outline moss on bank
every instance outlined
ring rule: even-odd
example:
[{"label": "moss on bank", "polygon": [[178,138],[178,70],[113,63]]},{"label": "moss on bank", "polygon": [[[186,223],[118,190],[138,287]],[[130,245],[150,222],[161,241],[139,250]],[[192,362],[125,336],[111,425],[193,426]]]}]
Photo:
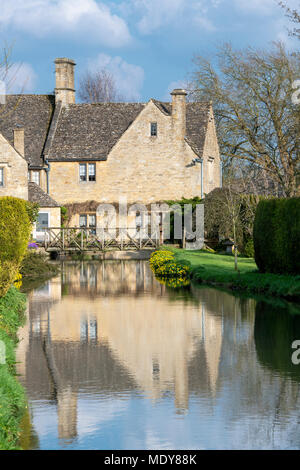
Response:
[{"label": "moss on bank", "polygon": [[254,294],[270,295],[276,297],[281,297],[293,300],[300,300],[300,275],[297,276],[266,273],[259,273],[256,265],[253,259],[239,257],[238,262],[238,266],[239,272],[234,270],[234,258],[230,255],[221,255],[214,253],[210,253],[200,250],[191,251],[168,247],[174,254],[177,261],[181,263],[189,263],[189,274],[191,279],[197,282],[215,286],[219,286],[235,290],[239,290]]},{"label": "moss on bank", "polygon": [[5,353],[2,358],[4,363],[0,363],[0,450],[10,450],[19,448],[20,427],[20,423],[26,409],[26,400],[24,391],[16,376],[15,361],[15,350],[17,342],[17,330],[24,322],[25,317],[24,314],[26,306],[26,299],[25,295],[20,293],[16,288],[12,287],[4,297],[0,298],[0,340],[5,347]]}]

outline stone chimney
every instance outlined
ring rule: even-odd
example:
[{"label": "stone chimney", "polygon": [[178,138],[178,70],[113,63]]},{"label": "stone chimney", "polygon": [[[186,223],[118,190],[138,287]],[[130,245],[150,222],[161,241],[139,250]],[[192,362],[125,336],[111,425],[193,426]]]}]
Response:
[{"label": "stone chimney", "polygon": [[25,154],[24,135],[24,128],[22,127],[16,127],[13,132],[14,132],[14,147],[24,158]]},{"label": "stone chimney", "polygon": [[182,89],[174,89],[171,94],[172,96],[172,119],[173,129],[175,140],[183,142],[186,134],[186,100],[187,92]]},{"label": "stone chimney", "polygon": [[64,106],[68,104],[74,104],[75,102],[74,74],[74,68],[76,64],[73,60],[66,58],[58,58],[55,60],[56,70],[56,78],[55,99],[56,103],[61,102]]}]

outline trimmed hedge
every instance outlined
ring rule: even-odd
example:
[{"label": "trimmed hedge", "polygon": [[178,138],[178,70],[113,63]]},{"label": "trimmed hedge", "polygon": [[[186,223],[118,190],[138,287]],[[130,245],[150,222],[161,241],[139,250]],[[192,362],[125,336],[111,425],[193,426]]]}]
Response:
[{"label": "trimmed hedge", "polygon": [[255,217],[253,234],[254,240],[255,260],[260,272],[298,274],[300,273],[300,198],[276,199],[272,199],[260,201],[257,208]]},{"label": "trimmed hedge", "polygon": [[4,296],[17,275],[19,268],[26,251],[32,227],[32,223],[33,215],[30,211],[30,203],[21,199],[10,197],[1,197],[0,200],[0,297]]}]

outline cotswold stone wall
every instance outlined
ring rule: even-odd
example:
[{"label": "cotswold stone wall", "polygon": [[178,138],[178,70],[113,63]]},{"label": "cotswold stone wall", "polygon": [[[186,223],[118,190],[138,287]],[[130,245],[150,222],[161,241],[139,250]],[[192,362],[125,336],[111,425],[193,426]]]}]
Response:
[{"label": "cotswold stone wall", "polygon": [[[96,162],[96,182],[79,182],[79,162],[51,162],[50,183],[50,195],[60,204],[93,200],[104,202],[118,202],[120,194],[127,197],[129,203],[138,202],[148,203],[168,199],[179,199],[183,196],[188,197],[201,196],[201,164],[191,165],[192,160],[197,156],[188,144],[178,136],[178,126],[171,117],[162,113],[153,102],[149,102],[134,122],[127,130],[109,154],[107,161]],[[220,178],[219,151],[215,135],[213,120],[211,121],[204,151],[204,166],[203,170],[204,178],[203,193],[207,192],[219,186]],[[215,157],[212,164],[212,180],[208,181],[207,173],[208,157]],[[150,122],[157,122],[158,132],[157,137],[150,137]]]},{"label": "cotswold stone wall", "polygon": [[24,158],[15,151],[15,150],[0,133],[0,168],[3,168],[4,180],[4,186],[0,186],[0,196],[12,196],[28,200],[28,165]]}]

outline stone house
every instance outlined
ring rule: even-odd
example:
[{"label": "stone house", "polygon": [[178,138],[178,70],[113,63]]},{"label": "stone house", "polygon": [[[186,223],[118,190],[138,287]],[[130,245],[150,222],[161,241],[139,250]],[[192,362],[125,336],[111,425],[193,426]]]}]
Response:
[{"label": "stone house", "polygon": [[66,58],[56,59],[56,82],[55,95],[10,95],[6,97],[6,104],[0,105],[0,179],[2,174],[2,187],[0,182],[0,192],[7,193],[13,189],[25,199],[28,189],[28,181],[40,187],[39,198],[43,193],[50,196],[52,203],[62,206],[73,205],[72,226],[97,225],[96,208],[99,203],[118,203],[120,196],[127,198],[128,204],[140,203],[147,204],[168,200],[178,200],[182,198],[202,197],[220,185],[221,175],[219,151],[211,103],[186,102],[186,92],[181,89],[173,90],[171,102],[162,102],[152,99],[147,103],[111,103],[75,104],[74,74],[75,62]]}]

